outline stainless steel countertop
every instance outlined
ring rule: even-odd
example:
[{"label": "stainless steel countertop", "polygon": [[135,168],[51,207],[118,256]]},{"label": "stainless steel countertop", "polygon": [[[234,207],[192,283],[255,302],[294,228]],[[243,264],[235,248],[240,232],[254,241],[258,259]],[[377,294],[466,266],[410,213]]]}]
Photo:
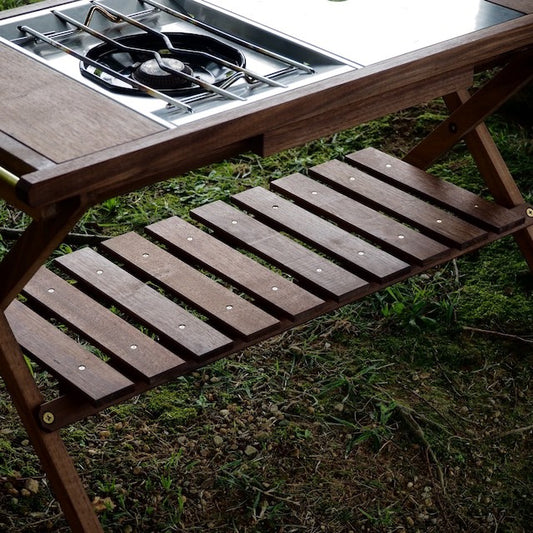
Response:
[{"label": "stainless steel countertop", "polygon": [[459,36],[515,18],[522,14],[482,0],[208,0],[213,4],[234,12],[362,65],[367,65]]}]

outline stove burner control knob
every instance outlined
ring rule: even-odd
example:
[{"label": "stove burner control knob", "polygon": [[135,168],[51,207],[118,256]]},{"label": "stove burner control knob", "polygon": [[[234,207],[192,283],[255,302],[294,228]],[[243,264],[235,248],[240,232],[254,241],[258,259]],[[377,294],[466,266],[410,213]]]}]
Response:
[{"label": "stove burner control knob", "polygon": [[142,63],[133,73],[133,76],[137,81],[157,90],[167,90],[178,89],[190,85],[190,82],[181,75],[181,73],[192,75],[192,70],[182,62],[176,59],[170,58],[162,58],[161,63],[170,70],[168,71],[161,68],[156,59],[151,59]]}]

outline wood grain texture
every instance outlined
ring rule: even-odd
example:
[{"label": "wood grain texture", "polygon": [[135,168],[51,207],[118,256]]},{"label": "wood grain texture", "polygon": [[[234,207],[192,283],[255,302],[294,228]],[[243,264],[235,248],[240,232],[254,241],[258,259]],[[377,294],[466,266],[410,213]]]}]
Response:
[{"label": "wood grain texture", "polygon": [[17,340],[24,350],[55,376],[64,384],[80,393],[95,405],[100,404],[128,391],[134,385],[131,381],[108,365],[90,352],[84,349],[75,341],[21,303],[15,299],[6,310],[6,316]]},{"label": "wood grain texture", "polygon": [[317,114],[312,122],[306,119],[302,121],[295,120],[282,126],[265,132],[262,136],[261,151],[262,155],[269,155],[280,151],[290,146],[298,145],[315,138],[333,134],[347,127],[346,123],[359,124],[416,105],[430,101],[438,95],[446,94],[472,86],[473,74],[472,69],[466,69],[443,76],[439,75],[428,78],[422,83],[418,81],[407,85],[400,90],[396,89],[377,91],[358,91],[356,100],[349,97],[344,97],[338,101],[336,109],[328,109],[320,113],[320,108],[316,110]]},{"label": "wood grain texture", "polygon": [[56,259],[57,264],[74,276],[90,286],[102,296],[109,299],[122,309],[177,346],[177,351],[183,350],[183,356],[205,357],[221,351],[232,344],[232,340],[142,282],[99,254],[88,248],[84,248]]},{"label": "wood grain texture", "polygon": [[522,223],[524,215],[484,199],[473,193],[446,181],[430,175],[424,171],[372,148],[368,148],[346,156],[347,161],[361,169],[368,171],[387,182],[391,184],[436,204],[455,213],[472,222],[491,231],[499,232],[509,229]]},{"label": "wood grain texture", "polygon": [[176,374],[185,361],[165,348],[78,289],[43,266],[24,288],[23,294],[39,304],[43,308],[54,315],[60,322],[72,328],[113,359],[114,363],[117,364],[131,375],[151,383],[155,383]]},{"label": "wood grain texture", "polygon": [[310,169],[310,174],[317,179],[322,180],[334,187],[368,205],[391,215],[411,225],[430,237],[449,246],[463,248],[487,238],[487,232],[456,217],[449,213],[391,185],[385,183],[356,168],[342,162],[333,160]]},{"label": "wood grain texture", "polygon": [[38,3],[38,7],[32,4],[27,5],[23,5],[15,8],[4,11],[0,11],[0,20],[13,16],[35,11],[36,8],[41,9],[58,6],[69,3],[73,0],[43,0]]},{"label": "wood grain texture", "polygon": [[398,222],[394,219],[364,205],[316,181],[299,174],[295,174],[274,181],[270,184],[272,189],[289,197],[299,205],[315,213],[333,221],[349,231],[354,232],[375,243],[402,259],[420,264],[424,264],[437,258],[448,251],[447,247],[429,238],[407,226]]},{"label": "wood grain texture", "polygon": [[533,13],[533,2],[530,0],[486,0],[492,3],[506,7],[524,13],[529,14]]},{"label": "wood grain texture", "polygon": [[50,168],[54,166],[54,162],[46,158],[26,145],[18,141],[0,130],[0,165],[19,176],[38,169]]},{"label": "wood grain texture", "polygon": [[[303,320],[322,310],[324,304],[323,300],[223,242],[177,217],[172,217],[146,227],[147,232],[170,247],[177,254],[215,274],[262,303],[278,315],[294,320]],[[276,292],[271,289],[277,287]]]},{"label": "wood grain texture", "polygon": [[228,329],[233,333],[250,340],[272,330],[279,325],[279,321],[275,318],[251,303],[149,241],[134,233],[128,233],[101,243],[103,248],[113,253],[120,260],[152,281],[170,291],[188,304],[213,320],[224,329]]},{"label": "wood grain texture", "polygon": [[235,202],[242,207],[253,212],[257,217],[303,240],[316,249],[321,250],[354,269],[364,278],[379,281],[384,281],[396,277],[401,273],[409,269],[408,264],[323,219],[264,189],[257,187],[242,192],[232,197]]},{"label": "wood grain texture", "polygon": [[224,237],[234,244],[245,248],[270,262],[277,267],[295,277],[301,285],[338,301],[345,301],[368,289],[369,282],[364,280],[284,235],[223,202],[219,201],[208,205],[202,206],[191,211],[191,215],[213,229],[220,237]]},{"label": "wood grain texture", "polygon": [[85,156],[109,147],[120,145],[165,130],[162,126],[114,102],[108,98],[24,55],[0,42],[2,73],[0,80],[0,90],[3,100],[0,110],[0,121],[2,132],[54,162],[59,163]]}]

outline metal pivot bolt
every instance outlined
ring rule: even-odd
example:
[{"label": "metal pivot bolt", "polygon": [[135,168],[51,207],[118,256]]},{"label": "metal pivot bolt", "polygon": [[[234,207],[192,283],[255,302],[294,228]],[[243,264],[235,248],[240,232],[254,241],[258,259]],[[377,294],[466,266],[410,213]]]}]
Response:
[{"label": "metal pivot bolt", "polygon": [[54,423],[55,419],[55,415],[51,412],[47,411],[42,414],[42,419],[44,423],[49,425]]},{"label": "metal pivot bolt", "polygon": [[526,209],[526,214],[529,218],[533,218],[533,208],[531,207],[530,207]]}]

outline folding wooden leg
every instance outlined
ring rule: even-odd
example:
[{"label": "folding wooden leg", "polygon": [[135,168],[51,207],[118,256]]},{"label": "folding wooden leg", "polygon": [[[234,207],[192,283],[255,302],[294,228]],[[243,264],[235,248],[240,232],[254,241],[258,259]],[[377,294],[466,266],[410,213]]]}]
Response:
[{"label": "folding wooden leg", "polygon": [[103,531],[72,461],[58,432],[43,432],[37,422],[36,413],[43,400],[41,395],[26,364],[19,346],[14,337],[3,313],[0,314],[0,372],[10,395],[47,476],[54,494],[58,500],[69,524],[75,533],[98,533]]},{"label": "folding wooden leg", "polygon": [[[512,62],[473,96],[464,90],[446,96],[445,101],[451,113],[450,117],[416,147],[405,157],[405,161],[424,169],[428,168],[439,156],[461,139],[464,139],[491,193],[498,203],[506,207],[511,207],[524,204],[524,200],[483,120],[528,82],[533,76],[533,69],[530,57]],[[533,228],[530,227],[514,234],[516,240],[531,270],[533,271]],[[533,217],[533,212],[528,212],[527,216]]]},{"label": "folding wooden leg", "polygon": [[514,59],[493,78],[482,87],[472,96],[462,101],[460,106],[454,109],[448,118],[442,122],[439,126],[408,153],[404,160],[409,163],[421,169],[425,170],[437,159],[472,131],[514,94],[527,84],[533,77],[533,58],[531,53]]},{"label": "folding wooden leg", "polygon": [[[523,204],[524,200],[486,125],[482,123],[467,135],[464,140],[477,165],[477,166],[491,193],[499,204],[509,207]],[[530,227],[514,234],[515,239],[532,272],[533,270],[533,228]],[[469,100],[469,93],[464,91],[445,96],[445,101],[451,112]]]},{"label": "folding wooden leg", "polygon": [[0,265],[0,277],[3,283],[0,292],[0,373],[50,483],[53,492],[59,502],[72,531],[76,533],[99,533],[103,531],[72,461],[58,432],[46,432],[41,429],[37,421],[37,413],[43,399],[28,368],[19,345],[15,338],[3,312],[22,287],[49,256],[85,211],[80,202],[76,200],[49,210],[48,216],[33,221]]}]

